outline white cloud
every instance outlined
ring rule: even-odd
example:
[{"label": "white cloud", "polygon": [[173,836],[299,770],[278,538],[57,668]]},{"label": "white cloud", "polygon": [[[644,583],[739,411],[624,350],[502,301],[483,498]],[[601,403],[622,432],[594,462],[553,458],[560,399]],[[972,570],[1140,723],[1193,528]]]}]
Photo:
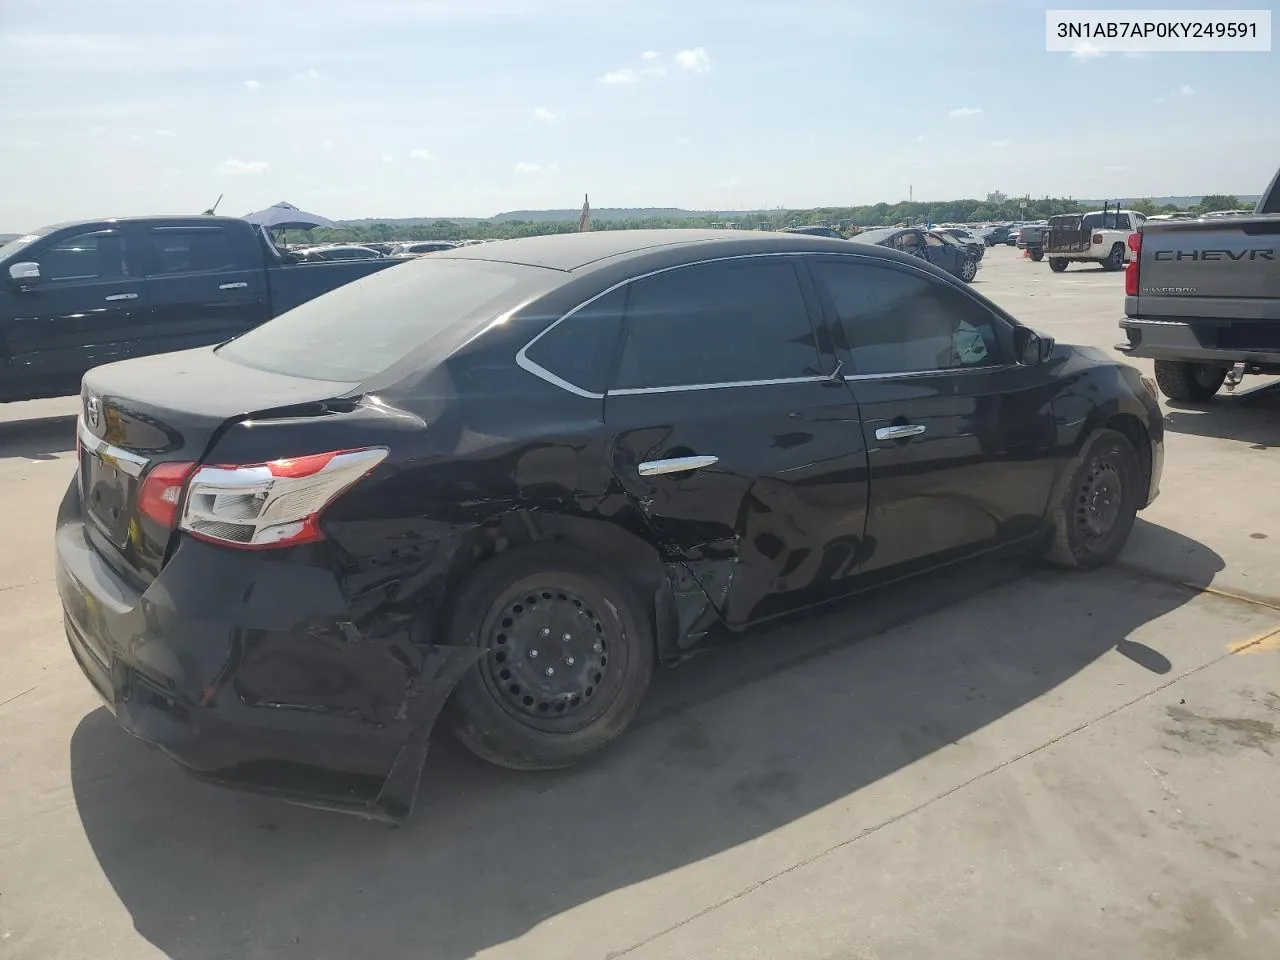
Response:
[{"label": "white cloud", "polygon": [[917,135],[915,139],[916,143],[922,143],[926,142],[926,137],[923,135]]},{"label": "white cloud", "polygon": [[563,118],[563,113],[542,106],[538,106],[534,108],[533,114],[536,119],[547,122],[554,122]]},{"label": "white cloud", "polygon": [[1127,170],[1127,167],[1123,165],[1111,165],[1106,167],[1107,172],[1123,172]]},{"label": "white cloud", "polygon": [[432,152],[426,149],[419,148],[411,151],[409,155],[410,159],[426,162],[434,161],[438,159]]},{"label": "white cloud", "polygon": [[1071,57],[1075,59],[1095,59],[1104,56],[1104,52],[1087,41],[1082,41],[1072,50]]},{"label": "white cloud", "polygon": [[991,146],[995,148],[1001,148],[1008,147],[1011,143],[1011,141],[1007,139],[999,139],[991,142]]},{"label": "white cloud", "polygon": [[1178,91],[1181,96],[1189,96],[1194,95],[1197,91],[1189,85],[1183,85]]},{"label": "white cloud", "polygon": [[514,172],[520,174],[530,174],[543,172],[543,167],[539,164],[522,161],[515,163]]},{"label": "white cloud", "polygon": [[956,118],[963,118],[978,115],[983,112],[981,108],[971,107],[966,107],[955,108],[949,111],[949,116]]},{"label": "white cloud", "polygon": [[251,91],[256,91],[261,89],[262,85],[259,81],[251,79],[244,81],[244,87]]},{"label": "white cloud", "polygon": [[319,79],[320,73],[314,69],[310,69],[305,71],[294,74],[294,79],[304,81],[313,81]]},{"label": "white cloud", "polygon": [[678,66],[685,71],[701,74],[709,73],[712,65],[705,49],[701,47],[691,49],[681,50],[674,56]]},{"label": "white cloud", "polygon": [[220,164],[219,171],[226,174],[240,175],[244,174],[255,175],[265,173],[270,169],[269,164],[264,161],[243,161],[235,159],[227,159]]},{"label": "white cloud", "polygon": [[41,146],[40,141],[30,138],[23,138],[17,141],[17,147],[25,149],[32,149]]},{"label": "white cloud", "polygon": [[641,77],[636,70],[629,68],[623,68],[623,69],[611,71],[607,73],[600,78],[600,82],[607,84],[630,84],[637,83]]},{"label": "white cloud", "polygon": [[152,131],[152,136],[162,139],[170,139],[178,137],[177,132],[170,129],[159,129]]},{"label": "white cloud", "polygon": [[321,147],[324,150],[331,150],[335,146],[335,142],[330,139],[322,142]]},{"label": "white cloud", "polygon": [[394,156],[390,154],[384,154],[381,159],[383,164],[389,164],[394,163]]},{"label": "white cloud", "polygon": [[641,55],[641,59],[644,61],[650,61],[657,60],[660,55],[657,51],[644,51]]}]

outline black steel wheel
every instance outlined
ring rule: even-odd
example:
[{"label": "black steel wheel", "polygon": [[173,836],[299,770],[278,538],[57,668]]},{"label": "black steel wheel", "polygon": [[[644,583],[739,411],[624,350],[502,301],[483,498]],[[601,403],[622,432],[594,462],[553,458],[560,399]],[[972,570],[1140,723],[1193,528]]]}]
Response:
[{"label": "black steel wheel", "polygon": [[1138,508],[1146,501],[1143,472],[1137,453],[1129,439],[1117,431],[1102,428],[1087,439],[1050,519],[1053,527],[1053,539],[1046,556],[1054,563],[1075,569],[1091,569],[1110,563],[1121,551],[1132,529]]},{"label": "black steel wheel", "polygon": [[516,549],[482,566],[459,599],[454,616],[455,632],[483,650],[480,660],[459,685],[448,707],[450,725],[464,744],[483,759],[518,770],[569,766],[602,748],[620,734],[633,717],[653,672],[654,646],[648,620],[630,589],[591,559],[569,548],[553,546]]},{"label": "black steel wheel", "polygon": [[1050,257],[1048,262],[1051,270],[1058,273],[1064,272],[1067,268],[1069,262],[1064,258]]},{"label": "black steel wheel", "polygon": [[1039,262],[1043,260],[1044,256],[1043,248],[1031,248],[1030,253],[1030,259],[1035,262]]}]

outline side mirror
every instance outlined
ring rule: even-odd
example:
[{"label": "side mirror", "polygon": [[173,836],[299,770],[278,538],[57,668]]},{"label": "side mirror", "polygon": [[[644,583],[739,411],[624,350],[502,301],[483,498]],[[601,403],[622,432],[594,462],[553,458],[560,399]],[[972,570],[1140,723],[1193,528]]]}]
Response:
[{"label": "side mirror", "polygon": [[39,280],[41,275],[39,263],[34,262],[20,262],[11,265],[9,269],[9,275],[11,280],[21,283],[26,283],[32,281]]},{"label": "side mirror", "polygon": [[1044,336],[1026,326],[1020,326],[1015,329],[1014,343],[1017,362],[1025,366],[1033,366],[1047,361],[1051,357],[1055,342],[1052,337]]}]

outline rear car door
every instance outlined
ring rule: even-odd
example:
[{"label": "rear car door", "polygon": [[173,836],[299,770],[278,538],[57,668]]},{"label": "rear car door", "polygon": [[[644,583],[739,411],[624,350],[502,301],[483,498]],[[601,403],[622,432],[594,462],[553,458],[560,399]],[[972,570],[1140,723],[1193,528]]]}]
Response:
[{"label": "rear car door", "polygon": [[866,458],[855,403],[838,377],[830,345],[823,353],[812,323],[817,304],[795,256],[761,256],[719,260],[680,267],[635,280],[629,285],[618,368],[604,405],[614,472],[670,561],[684,561],[727,622],[741,624],[842,593],[861,561],[867,495]]},{"label": "rear car door", "polygon": [[146,285],[150,302],[146,343],[140,346],[140,353],[154,354],[219,343],[265,322],[270,316],[269,295],[260,253],[250,231],[234,229],[234,223],[195,222],[186,224],[158,224],[145,227],[143,240],[148,256]]},{"label": "rear car door", "polygon": [[948,280],[907,265],[857,256],[814,257],[810,266],[839,350],[845,359],[845,377],[860,408],[869,467],[870,491],[866,536],[869,552],[863,572],[898,575],[1039,533],[1054,473],[1052,454],[1056,431],[1052,407],[1053,385],[1047,365],[1025,367],[1011,362],[1013,326],[986,304]]},{"label": "rear car door", "polygon": [[951,274],[958,275],[960,266],[961,248],[947,243],[939,237],[931,233],[923,233],[923,239],[925,254],[925,259]]},{"label": "rear car door", "polygon": [[143,324],[147,304],[145,291],[126,233],[120,226],[56,235],[23,258],[40,266],[40,276],[21,283],[10,282],[0,314],[0,351],[6,372],[0,395],[78,393],[80,376],[91,367],[129,357],[129,345]]}]

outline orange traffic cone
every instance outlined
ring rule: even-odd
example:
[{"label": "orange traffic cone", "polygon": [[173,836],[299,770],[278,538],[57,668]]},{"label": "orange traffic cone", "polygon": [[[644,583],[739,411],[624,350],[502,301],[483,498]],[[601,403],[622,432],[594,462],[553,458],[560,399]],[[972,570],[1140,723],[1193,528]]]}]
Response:
[{"label": "orange traffic cone", "polygon": [[1023,255],[1022,253],[1023,258],[1030,258],[1030,253],[1029,248],[1024,248]]}]

